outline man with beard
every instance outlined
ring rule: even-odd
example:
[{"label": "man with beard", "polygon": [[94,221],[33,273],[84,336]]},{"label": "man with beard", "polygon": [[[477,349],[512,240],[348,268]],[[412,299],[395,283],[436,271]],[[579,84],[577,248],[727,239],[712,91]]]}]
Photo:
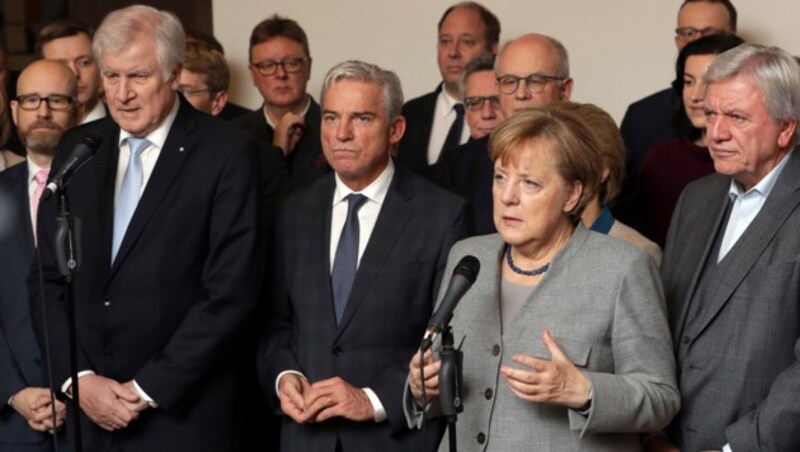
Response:
[{"label": "man with beard", "polygon": [[[23,70],[17,82],[18,96],[11,101],[12,117],[27,154],[27,161],[0,173],[0,405],[0,451],[10,450],[47,451],[52,450],[52,442],[45,433],[55,431],[64,421],[65,405],[52,398],[32,326],[29,312],[26,279],[36,242],[36,215],[39,198],[43,190],[57,143],[65,130],[75,125],[77,118],[77,82],[71,71],[63,63],[41,60],[33,63]],[[56,417],[52,418],[54,402]]]}]

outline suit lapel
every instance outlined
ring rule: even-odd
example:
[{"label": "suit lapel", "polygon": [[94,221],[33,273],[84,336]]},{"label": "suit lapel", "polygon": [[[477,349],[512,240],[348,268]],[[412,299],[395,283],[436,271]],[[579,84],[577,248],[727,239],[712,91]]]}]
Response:
[{"label": "suit lapel", "polygon": [[324,212],[324,221],[314,223],[312,238],[319,236],[320,240],[311,240],[313,247],[310,256],[321,256],[321,259],[309,259],[310,274],[315,276],[309,279],[316,285],[314,293],[320,294],[323,301],[329,308],[329,316],[328,321],[332,331],[337,331],[336,318],[333,299],[331,279],[330,246],[332,209],[332,201],[335,188],[335,181],[332,175],[326,181],[322,189],[314,199],[309,212]]},{"label": "suit lapel", "polygon": [[112,120],[108,119],[109,124],[111,124],[102,138],[102,147],[95,157],[97,190],[98,198],[98,217],[99,221],[101,256],[105,256],[110,266],[111,246],[113,230],[116,174],[119,157],[119,145],[118,147],[120,129]]},{"label": "suit lapel", "polygon": [[[687,268],[694,268],[688,290],[682,300],[680,315],[677,319],[677,323],[670,326],[675,338],[680,337],[683,333],[687,314],[691,300],[694,295],[708,259],[714,247],[715,235],[723,226],[729,199],[727,195],[727,188],[730,183],[730,178],[721,178],[717,184],[707,191],[705,198],[718,205],[712,207],[708,212],[716,212],[712,215],[702,215],[698,218],[688,218],[693,225],[686,232],[691,230],[693,235],[703,241],[703,245],[690,248],[693,252],[682,259],[679,265],[687,266]],[[675,347],[679,344],[676,338]]]},{"label": "suit lapel", "polygon": [[31,255],[34,248],[33,232],[30,211],[30,199],[28,189],[28,183],[29,173],[26,161],[20,164],[25,165],[25,169],[19,172],[13,184],[14,188],[13,196],[15,200],[21,200],[21,202],[15,203],[18,207],[18,215],[21,220],[19,224],[23,227],[16,228],[17,238],[19,242],[24,246],[24,250]]},{"label": "suit lapel", "polygon": [[182,100],[179,110],[162,149],[150,178],[147,184],[128,227],[115,260],[112,267],[112,276],[123,262],[159,206],[170,188],[177,178],[178,173],[194,144],[193,133],[196,126],[189,106]]},{"label": "suit lapel", "polygon": [[705,307],[703,316],[698,323],[698,332],[702,331],[712,320],[730,299],[733,293],[747,276],[750,271],[772,241],[787,219],[800,203],[800,191],[798,191],[798,178],[800,178],[800,158],[793,153],[761,210],[725,258],[735,259],[736,264],[730,266],[730,271],[724,275],[718,291]]},{"label": "suit lapel", "polygon": [[413,191],[408,183],[408,179],[400,167],[396,165],[394,178],[390,186],[367,246],[361,259],[348,302],[344,312],[337,337],[342,333],[352,319],[354,314],[366,297],[369,288],[376,277],[384,267],[390,253],[414,212],[409,202],[413,197]]}]

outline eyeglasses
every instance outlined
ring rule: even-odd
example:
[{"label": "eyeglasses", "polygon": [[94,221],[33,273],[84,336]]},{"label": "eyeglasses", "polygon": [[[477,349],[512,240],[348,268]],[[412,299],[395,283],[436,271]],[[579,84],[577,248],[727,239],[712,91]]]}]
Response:
[{"label": "eyeglasses", "polygon": [[713,27],[707,27],[702,29],[698,29],[693,27],[685,27],[681,28],[676,28],[675,32],[677,36],[685,40],[691,40],[712,35],[720,34],[725,33],[721,30],[717,29]]},{"label": "eyeglasses", "polygon": [[185,97],[191,97],[196,96],[203,93],[211,93],[211,89],[205,88],[207,89],[197,89],[185,88],[181,88],[177,90]]},{"label": "eyeglasses", "polygon": [[519,77],[512,75],[507,75],[497,78],[500,90],[503,94],[512,94],[517,91],[520,81],[524,81],[528,92],[532,94],[537,94],[542,92],[547,84],[552,81],[562,82],[567,78],[563,77],[550,76],[537,74],[533,74],[526,77]]},{"label": "eyeglasses", "polygon": [[282,61],[266,60],[256,63],[252,63],[250,67],[255,67],[259,74],[263,76],[269,76],[275,74],[279,66],[282,67],[285,72],[290,74],[299,72],[302,68],[304,63],[309,59],[305,57],[300,57],[298,58],[287,58]]},{"label": "eyeglasses", "polygon": [[33,111],[38,109],[43,101],[44,101],[49,109],[55,111],[65,111],[70,108],[74,101],[71,97],[64,95],[59,95],[41,96],[34,94],[29,95],[23,95],[16,97],[19,107],[24,110]]},{"label": "eyeglasses", "polygon": [[499,96],[472,96],[464,98],[463,102],[467,109],[474,111],[478,111],[484,108],[485,102],[489,102],[491,109],[499,109]]}]

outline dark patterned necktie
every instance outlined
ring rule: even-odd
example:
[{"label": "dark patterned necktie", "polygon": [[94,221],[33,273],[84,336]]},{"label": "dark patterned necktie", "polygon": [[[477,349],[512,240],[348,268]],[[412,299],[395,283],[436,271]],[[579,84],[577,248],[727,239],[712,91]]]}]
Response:
[{"label": "dark patterned necktie", "polygon": [[334,304],[337,326],[341,320],[350,294],[357,269],[359,240],[359,228],[358,211],[368,199],[362,194],[351,194],[347,196],[348,204],[347,218],[339,240],[334,260],[332,275],[332,284]]}]

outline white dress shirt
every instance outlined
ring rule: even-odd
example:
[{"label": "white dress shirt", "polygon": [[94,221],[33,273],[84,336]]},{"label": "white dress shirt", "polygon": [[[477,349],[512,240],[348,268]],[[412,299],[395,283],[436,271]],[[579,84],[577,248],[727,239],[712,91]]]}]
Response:
[{"label": "white dress shirt", "polygon": [[[358,211],[359,229],[358,263],[359,264],[373,231],[383,203],[388,192],[395,171],[394,162],[390,159],[388,165],[376,180],[359,192],[368,199]],[[342,182],[337,173],[335,177],[336,186],[332,202],[332,211],[330,245],[330,271],[332,269],[338,243],[346,221],[348,208],[347,196],[354,192]],[[374,391],[366,387],[362,389],[366,394],[374,410],[374,422],[384,422],[387,418],[384,407]],[[296,370],[285,370],[278,375],[275,382],[275,392],[280,396],[279,387],[280,378],[289,373],[305,377],[302,373]]]},{"label": "white dress shirt", "polygon": [[734,245],[756,217],[766,201],[778,178],[789,159],[791,150],[772,170],[753,187],[746,192],[742,192],[740,185],[733,179],[729,189],[729,195],[733,203],[721,245],[717,261],[719,263]]},{"label": "white dress shirt", "polygon": [[106,108],[102,101],[98,101],[92,110],[81,120],[80,124],[85,124],[105,117],[107,113]]},{"label": "white dress shirt", "polygon": [[[454,109],[455,105],[461,102],[447,94],[443,86],[437,97],[428,147],[428,165],[434,165],[438,160],[449,131],[456,119],[457,115]],[[470,136],[469,128],[464,118],[464,125],[459,143],[463,144],[467,142]]]}]

